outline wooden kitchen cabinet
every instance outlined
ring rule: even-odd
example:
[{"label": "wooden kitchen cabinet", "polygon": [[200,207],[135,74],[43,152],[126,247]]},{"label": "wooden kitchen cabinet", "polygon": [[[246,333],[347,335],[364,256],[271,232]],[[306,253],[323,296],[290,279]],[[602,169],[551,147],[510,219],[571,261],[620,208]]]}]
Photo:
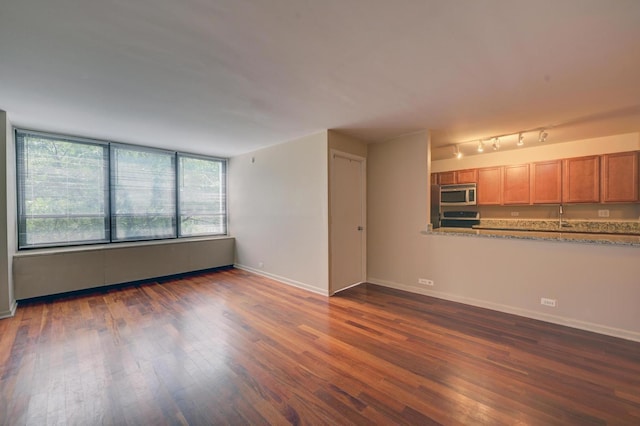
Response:
[{"label": "wooden kitchen cabinet", "polygon": [[521,164],[523,165],[504,166],[502,172],[503,204],[507,205],[520,204],[530,204],[530,168],[529,164]]},{"label": "wooden kitchen cabinet", "polygon": [[562,201],[562,164],[561,160],[555,160],[542,162],[531,163],[531,202],[534,204],[560,204]]},{"label": "wooden kitchen cabinet", "polygon": [[600,202],[600,156],[591,156],[572,158],[563,160],[563,180],[562,203],[596,203]]},{"label": "wooden kitchen cabinet", "polygon": [[455,184],[456,180],[455,171],[450,171],[446,172],[442,172],[438,173],[438,182],[440,185]]},{"label": "wooden kitchen cabinet", "polygon": [[477,169],[469,169],[465,170],[460,170],[444,172],[437,173],[438,176],[436,182],[441,185],[455,184],[476,183],[477,181]]},{"label": "wooden kitchen cabinet", "polygon": [[622,152],[624,153],[606,154],[601,156],[602,173],[601,178],[602,202],[635,202],[639,200],[638,187],[638,152]]},{"label": "wooden kitchen cabinet", "polygon": [[460,184],[469,183],[477,183],[478,169],[468,169],[466,170],[459,170],[455,172],[456,178],[456,183]]},{"label": "wooden kitchen cabinet", "polygon": [[492,167],[490,168],[486,168],[478,169],[477,196],[477,205],[498,205],[502,204],[502,167]]},{"label": "wooden kitchen cabinet", "polygon": [[438,184],[438,174],[436,173],[431,173],[430,176],[430,182],[433,186],[433,184]]}]

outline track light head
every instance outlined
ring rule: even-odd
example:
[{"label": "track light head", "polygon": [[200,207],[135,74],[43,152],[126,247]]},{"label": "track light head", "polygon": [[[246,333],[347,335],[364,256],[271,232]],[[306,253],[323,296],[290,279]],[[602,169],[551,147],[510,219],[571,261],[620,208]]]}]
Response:
[{"label": "track light head", "polygon": [[547,137],[548,137],[548,133],[544,130],[546,129],[542,129],[539,134],[538,141],[541,142],[545,142]]},{"label": "track light head", "polygon": [[522,133],[519,133],[517,144],[517,146],[523,146],[524,144],[524,137]]},{"label": "track light head", "polygon": [[496,137],[493,142],[492,145],[493,150],[496,151],[500,148],[500,141],[498,137]]},{"label": "track light head", "polygon": [[479,140],[478,144],[477,151],[481,153],[484,151],[484,143],[481,141],[483,140]]},{"label": "track light head", "polygon": [[454,154],[455,158],[460,159],[461,159],[463,155],[461,151],[460,150],[459,145],[456,145],[454,149]]}]

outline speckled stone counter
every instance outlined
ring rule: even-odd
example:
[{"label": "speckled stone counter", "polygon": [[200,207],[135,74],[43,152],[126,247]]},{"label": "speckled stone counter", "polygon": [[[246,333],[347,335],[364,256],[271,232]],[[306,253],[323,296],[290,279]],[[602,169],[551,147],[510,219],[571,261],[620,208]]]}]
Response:
[{"label": "speckled stone counter", "polygon": [[558,219],[553,220],[537,219],[481,219],[479,225],[474,226],[475,229],[508,230],[541,231],[560,231],[563,233],[586,233],[640,235],[640,221],[604,220],[563,220],[561,225]]},{"label": "speckled stone counter", "polygon": [[475,229],[455,228],[438,228],[431,231],[425,231],[424,234],[431,235],[449,235],[470,237],[520,239],[577,243],[607,245],[615,245],[640,247],[640,235],[607,234],[569,232],[547,231],[505,230]]}]

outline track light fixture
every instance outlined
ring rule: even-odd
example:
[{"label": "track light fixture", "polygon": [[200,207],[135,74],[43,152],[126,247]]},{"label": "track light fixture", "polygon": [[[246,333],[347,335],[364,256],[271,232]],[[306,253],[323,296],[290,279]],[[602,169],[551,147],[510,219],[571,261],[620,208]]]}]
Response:
[{"label": "track light fixture", "polygon": [[541,142],[545,142],[548,135],[548,134],[545,129],[541,129],[539,133],[538,141]]},{"label": "track light fixture", "polygon": [[490,143],[493,151],[497,151],[501,149],[501,143],[506,140],[507,146],[511,146],[515,137],[515,144],[517,147],[521,147],[525,145],[525,134],[530,133],[538,132],[538,142],[545,142],[548,136],[547,127],[539,127],[537,128],[527,129],[514,133],[509,133],[497,135],[481,139],[471,140],[449,145],[454,149],[453,153],[456,158],[460,159],[463,155],[460,149],[461,146],[476,144],[477,153],[481,153],[485,152],[485,142]]}]

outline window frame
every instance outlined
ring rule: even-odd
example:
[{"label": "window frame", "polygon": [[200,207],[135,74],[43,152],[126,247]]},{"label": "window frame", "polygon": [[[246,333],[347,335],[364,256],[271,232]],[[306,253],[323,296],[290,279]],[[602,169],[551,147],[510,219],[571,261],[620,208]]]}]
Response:
[{"label": "window frame", "polygon": [[[14,140],[16,151],[16,180],[18,247],[18,251],[38,249],[96,245],[169,240],[209,237],[223,237],[228,235],[228,159],[225,158],[139,145],[87,138],[14,127]],[[24,168],[24,142],[19,142],[26,135],[31,135],[42,138],[102,147],[104,151],[103,163],[105,170],[103,179],[105,183],[103,189],[105,200],[104,226],[105,238],[100,240],[93,240],[66,242],[62,241],[42,244],[26,244],[26,200],[24,191],[25,185],[24,178],[20,176]],[[132,149],[130,150],[163,153],[172,155],[173,167],[173,179],[174,185],[173,192],[174,214],[172,219],[173,225],[173,232],[171,237],[151,237],[116,239],[115,228],[115,191],[114,180],[115,160],[112,156],[115,148]],[[223,219],[223,233],[202,233],[191,235],[182,235],[179,180],[181,172],[180,157],[220,162],[222,169],[222,194],[224,202]]]}]

